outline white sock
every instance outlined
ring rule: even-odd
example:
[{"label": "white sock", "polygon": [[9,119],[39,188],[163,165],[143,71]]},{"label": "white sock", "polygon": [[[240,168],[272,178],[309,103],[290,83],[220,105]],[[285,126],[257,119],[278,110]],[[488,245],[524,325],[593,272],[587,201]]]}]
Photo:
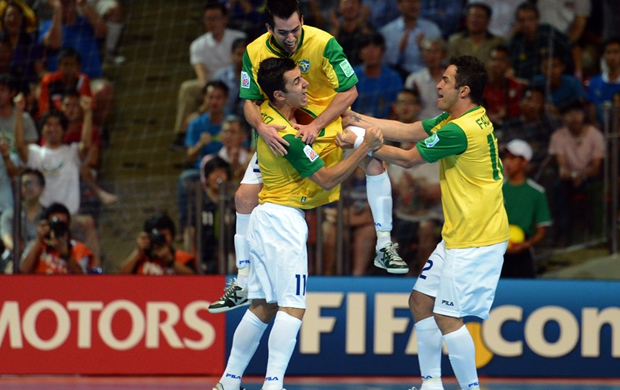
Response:
[{"label": "white sock", "polygon": [[475,346],[472,337],[464,324],[460,329],[445,335],[443,337],[449,352],[449,358],[454,372],[458,382],[462,389],[469,389],[467,390],[479,389],[479,384],[475,360]]},{"label": "white sock", "polygon": [[225,371],[220,380],[226,390],[239,390],[243,374],[255,352],[260,342],[262,336],[268,325],[264,323],[249,310],[247,310],[235,331],[231,351]]},{"label": "white sock", "polygon": [[377,250],[382,249],[391,239],[390,233],[392,229],[392,193],[390,179],[386,170],[381,174],[373,176],[366,175],[366,184],[368,202],[372,213],[377,233]]},{"label": "white sock", "polygon": [[270,333],[268,344],[269,350],[269,354],[266,375],[263,390],[278,390],[283,389],[283,378],[297,341],[297,335],[301,326],[302,321],[290,315],[283,311],[279,311],[276,315],[273,327]]},{"label": "white sock", "polygon": [[[250,246],[246,245],[241,246],[237,244],[239,240],[244,240],[247,234],[249,223],[250,218],[250,214],[241,214],[237,212],[236,217],[235,252],[237,259],[249,260],[249,247]],[[247,288],[249,272],[249,267],[238,270],[237,281],[238,285],[243,288]]]},{"label": "white sock", "polygon": [[124,26],[124,24],[107,21],[106,23],[107,27],[107,31],[105,41],[105,46],[106,52],[111,53],[116,53],[120,40]]},{"label": "white sock", "polygon": [[442,346],[443,341],[441,332],[436,323],[434,317],[428,317],[416,323],[415,327],[417,335],[418,353],[418,358],[422,380],[422,385],[421,390],[443,390],[441,379],[441,368]]}]

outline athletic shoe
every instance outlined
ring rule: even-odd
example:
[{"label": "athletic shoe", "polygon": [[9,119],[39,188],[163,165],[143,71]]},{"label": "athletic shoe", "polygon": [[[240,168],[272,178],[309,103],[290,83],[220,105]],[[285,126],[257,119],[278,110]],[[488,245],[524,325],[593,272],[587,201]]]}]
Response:
[{"label": "athletic shoe", "polygon": [[385,269],[388,273],[397,274],[406,274],[409,270],[408,266],[398,254],[396,250],[398,247],[397,243],[388,242],[384,248],[380,249],[377,253],[374,261],[374,265],[379,268]]},{"label": "athletic shoe", "polygon": [[[212,390],[225,390],[224,386],[221,383],[217,383]],[[246,390],[242,387],[240,387],[240,390]]]},{"label": "athletic shoe", "polygon": [[238,285],[236,279],[229,281],[224,294],[219,300],[213,303],[208,308],[209,313],[220,313],[232,310],[240,307],[249,305],[251,302],[248,298],[248,294],[247,290]]}]

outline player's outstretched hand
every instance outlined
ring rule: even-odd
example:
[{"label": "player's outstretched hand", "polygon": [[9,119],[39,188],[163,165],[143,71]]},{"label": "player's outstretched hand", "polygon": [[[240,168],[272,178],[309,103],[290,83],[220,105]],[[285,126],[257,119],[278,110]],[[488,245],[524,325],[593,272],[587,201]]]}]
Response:
[{"label": "player's outstretched hand", "polygon": [[259,134],[264,140],[267,144],[274,155],[276,156],[280,155],[283,156],[287,154],[287,150],[284,146],[289,146],[289,143],[281,137],[278,133],[278,131],[286,128],[286,126],[276,125],[268,125],[264,124],[256,129]]},{"label": "player's outstretched hand", "polygon": [[294,126],[298,131],[296,135],[297,138],[301,137],[302,141],[306,144],[312,144],[317,137],[320,130],[321,129],[317,128],[313,121],[312,123],[306,125],[298,124],[294,124]]},{"label": "player's outstretched hand", "polygon": [[356,132],[351,131],[348,127],[343,129],[343,132],[337,134],[336,141],[337,145],[343,149],[350,149],[354,147],[357,136]]},{"label": "player's outstretched hand", "polygon": [[373,126],[366,129],[366,132],[364,136],[364,140],[370,147],[372,151],[378,150],[383,144],[383,134],[378,128]]}]

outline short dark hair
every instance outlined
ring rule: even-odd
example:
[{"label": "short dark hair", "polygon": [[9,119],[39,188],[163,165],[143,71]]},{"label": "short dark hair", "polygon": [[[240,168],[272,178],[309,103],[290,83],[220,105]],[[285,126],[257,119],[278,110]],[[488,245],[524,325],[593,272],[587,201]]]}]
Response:
[{"label": "short dark hair", "polygon": [[152,215],[144,222],[143,229],[144,231],[149,233],[156,229],[156,230],[169,229],[174,238],[176,230],[173,219],[167,214],[163,212]]},{"label": "short dark hair", "polygon": [[228,10],[226,6],[223,2],[215,0],[207,0],[203,6],[203,15],[206,10],[214,9],[218,9],[223,13],[221,14],[225,16],[228,15]]},{"label": "short dark hair", "polygon": [[1,73],[0,76],[0,85],[2,85],[6,86],[9,90],[13,91],[17,91],[18,89],[18,81],[16,77],[9,73]]},{"label": "short dark hair", "polygon": [[421,104],[421,97],[419,92],[417,88],[402,88],[398,93],[398,94],[403,93],[409,94],[413,96],[416,100],[416,104]]},{"label": "short dark hair", "polygon": [[45,186],[45,178],[41,171],[40,171],[36,169],[29,168],[27,168],[23,170],[21,174],[22,176],[27,175],[31,175],[36,176],[40,186],[43,187]]},{"label": "short dark hair", "polygon": [[59,64],[61,60],[65,58],[74,58],[79,62],[77,63],[81,63],[81,56],[80,54],[75,48],[71,47],[66,47],[59,50],[57,58]]},{"label": "short dark hair", "polygon": [[563,115],[570,111],[576,110],[581,111],[585,113],[585,108],[584,103],[582,100],[576,99],[571,99],[571,100],[560,105],[559,108],[560,113]]},{"label": "short dark hair", "polygon": [[477,58],[473,56],[466,55],[462,56],[451,57],[449,64],[456,66],[455,85],[456,89],[463,86],[468,86],[470,89],[470,98],[473,103],[477,104],[481,104],[483,100],[483,95],[488,79],[488,74],[485,65]]},{"label": "short dark hair", "polygon": [[43,217],[44,219],[49,220],[51,215],[56,214],[63,214],[67,216],[67,221],[70,226],[71,216],[71,215],[68,209],[64,204],[57,202],[51,204],[45,209]]},{"label": "short dark hair", "polygon": [[465,10],[466,14],[469,10],[473,8],[477,8],[481,9],[487,14],[487,18],[490,20],[492,16],[492,8],[486,4],[478,2],[474,2],[468,4]]},{"label": "short dark hair", "polygon": [[507,45],[503,44],[500,44],[496,45],[491,48],[491,52],[495,51],[500,52],[502,52],[509,56],[509,52],[510,53]]},{"label": "short dark hair", "polygon": [[231,165],[219,156],[215,156],[206,163],[203,168],[204,178],[207,179],[209,175],[218,169],[224,169],[227,175],[229,180],[232,178],[232,172]]},{"label": "short dark hair", "polygon": [[265,10],[266,21],[269,26],[273,29],[275,26],[274,17],[281,19],[287,19],[291,17],[294,13],[297,13],[301,19],[303,16],[302,10],[298,0],[267,0]]},{"label": "short dark hair", "polygon": [[607,38],[603,43],[602,48],[603,46],[603,52],[607,47],[608,45],[615,44],[620,45],[620,36],[614,36]]},{"label": "short dark hair", "polygon": [[379,46],[385,51],[385,39],[381,33],[374,31],[367,34],[361,35],[359,43],[359,49],[365,48],[370,45],[374,45]]},{"label": "short dark hair", "polygon": [[43,114],[41,118],[39,119],[38,126],[40,130],[42,130],[47,121],[50,117],[55,117],[59,119],[62,128],[66,131],[68,127],[68,120],[67,118],[62,112],[55,109],[51,109]]},{"label": "short dark hair", "polygon": [[221,89],[225,94],[227,97],[229,94],[229,88],[223,81],[219,80],[211,80],[205,84],[202,91],[204,96],[207,92],[209,87],[218,88],[216,89]]},{"label": "short dark hair", "polygon": [[242,47],[246,47],[248,44],[248,40],[245,38],[238,38],[234,40],[231,47],[231,52],[234,52],[237,48]]},{"label": "short dark hair", "polygon": [[534,12],[537,18],[539,19],[540,17],[539,9],[538,8],[533,2],[529,1],[525,1],[519,5],[515,13],[515,18],[516,20],[516,15],[521,11],[530,11]]},{"label": "short dark hair", "polygon": [[260,64],[257,74],[257,82],[270,101],[274,101],[274,93],[279,90],[286,91],[285,86],[284,73],[296,68],[297,67],[296,63],[290,58],[274,58],[276,57],[263,60]]}]

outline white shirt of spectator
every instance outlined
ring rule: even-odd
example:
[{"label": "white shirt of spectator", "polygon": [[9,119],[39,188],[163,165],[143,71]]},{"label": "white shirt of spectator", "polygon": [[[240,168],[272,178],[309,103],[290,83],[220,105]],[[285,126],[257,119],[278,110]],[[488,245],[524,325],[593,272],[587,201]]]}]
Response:
[{"label": "white shirt of spectator", "polygon": [[237,30],[229,29],[225,29],[224,35],[222,39],[219,43],[214,39],[212,33],[205,33],[191,43],[190,50],[190,62],[192,66],[199,64],[203,64],[206,68],[208,73],[212,76],[219,70],[231,65],[231,54],[233,42],[237,39],[246,37],[245,33]]},{"label": "white shirt of spectator", "polygon": [[440,114],[442,112],[437,107],[437,99],[438,95],[436,85],[437,87],[437,82],[432,78],[427,68],[423,68],[417,72],[410,74],[405,81],[405,87],[411,89],[417,89],[420,94],[421,111],[418,116],[422,120],[433,118]]},{"label": "white shirt of spectator", "polygon": [[48,148],[37,145],[29,145],[29,153],[27,166],[31,168],[40,170],[45,175],[46,185],[39,202],[46,207],[55,202],[63,203],[69,210],[73,216],[78,212],[80,201],[79,171],[81,164],[78,148],[79,143],[74,143],[70,145],[63,145],[55,149]]}]

